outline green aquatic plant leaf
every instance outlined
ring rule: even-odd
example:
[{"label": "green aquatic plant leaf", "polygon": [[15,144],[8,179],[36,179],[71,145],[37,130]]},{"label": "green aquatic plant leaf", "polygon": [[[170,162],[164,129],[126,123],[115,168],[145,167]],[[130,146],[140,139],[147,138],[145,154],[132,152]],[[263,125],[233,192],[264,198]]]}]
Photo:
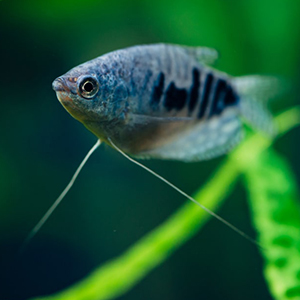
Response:
[{"label": "green aquatic plant leaf", "polygon": [[258,157],[245,173],[246,183],[245,185],[248,189],[250,195],[253,220],[255,227],[258,231],[259,235],[259,241],[266,249],[261,250],[265,260],[265,265],[264,272],[271,291],[276,300],[287,300],[300,299],[300,208],[299,195],[297,192],[297,186],[293,174],[285,160],[273,151],[269,150]]},{"label": "green aquatic plant leaf", "polygon": [[[123,294],[132,288],[152,270],[167,259],[172,253],[198,232],[210,217],[207,213],[191,202],[186,202],[182,207],[158,227],[154,229],[118,257],[108,262],[101,266],[80,282],[63,291],[53,295],[43,297],[35,298],[37,300],[90,300],[113,299]],[[239,175],[250,166],[260,153],[272,144],[272,140],[267,139],[258,134],[249,134],[247,139],[237,150],[233,152],[210,178],[206,184],[194,195],[195,199],[211,210],[216,210],[232,189]],[[283,134],[300,124],[300,107],[295,107],[279,115],[276,119],[279,129],[279,133]]]}]

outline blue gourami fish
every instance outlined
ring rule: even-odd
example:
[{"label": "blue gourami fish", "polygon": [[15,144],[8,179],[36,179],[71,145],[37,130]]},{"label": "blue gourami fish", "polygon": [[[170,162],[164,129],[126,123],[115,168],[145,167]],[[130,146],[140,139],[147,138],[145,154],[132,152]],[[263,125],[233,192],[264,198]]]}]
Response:
[{"label": "blue gourami fish", "polygon": [[195,161],[212,158],[228,151],[242,139],[241,116],[252,125],[269,133],[275,131],[270,116],[257,99],[260,92],[272,91],[271,85],[272,79],[259,76],[254,76],[235,78],[207,66],[217,58],[217,51],[200,47],[188,47],[164,44],[137,46],[112,52],[78,66],[56,79],[52,84],[60,102],[71,115],[82,123],[101,140],[111,145],[110,140],[126,153],[139,157],[169,159],[185,161]]},{"label": "blue gourami fish", "polygon": [[28,240],[38,231],[69,190],[87,159],[103,140],[130,160],[147,170],[231,228],[247,238],[254,241],[238,229],[202,205],[158,174],[131,158],[127,154],[141,158],[153,158],[177,160],[189,162],[213,158],[228,152],[241,140],[243,134],[241,119],[272,136],[275,132],[271,116],[264,107],[267,99],[276,94],[277,79],[270,77],[256,76],[233,77],[210,66],[217,58],[216,50],[203,47],[193,47],[165,44],[155,44],[127,48],[109,53],[80,65],[54,80],[53,87],[60,102],[71,115],[97,136],[98,140],[78,169],[67,187],[30,234]]}]

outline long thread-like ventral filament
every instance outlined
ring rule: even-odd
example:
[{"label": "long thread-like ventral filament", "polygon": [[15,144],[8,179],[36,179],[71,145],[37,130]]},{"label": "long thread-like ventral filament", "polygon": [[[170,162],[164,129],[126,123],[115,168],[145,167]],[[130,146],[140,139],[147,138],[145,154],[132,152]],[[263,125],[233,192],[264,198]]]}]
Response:
[{"label": "long thread-like ventral filament", "polygon": [[41,228],[45,223],[54,211],[64,198],[69,191],[73,185],[79,174],[86,163],[90,157],[99,146],[100,146],[101,142],[100,140],[97,140],[96,144],[91,148],[77,169],[74,174],[69,183],[60,195],[40,220],[30,232],[26,239],[25,240],[20,250],[21,254],[27,246],[28,244]]}]

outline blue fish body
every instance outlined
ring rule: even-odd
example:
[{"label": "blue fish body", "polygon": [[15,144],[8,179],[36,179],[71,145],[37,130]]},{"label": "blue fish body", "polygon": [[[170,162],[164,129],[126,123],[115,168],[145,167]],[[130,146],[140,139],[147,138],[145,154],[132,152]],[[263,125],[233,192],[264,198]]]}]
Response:
[{"label": "blue fish body", "polygon": [[81,122],[100,139],[110,144],[109,139],[125,152],[140,157],[195,161],[212,158],[228,151],[239,142],[242,136],[241,116],[257,127],[270,133],[274,131],[271,117],[256,98],[269,96],[274,80],[258,76],[234,78],[209,66],[217,57],[216,51],[209,48],[177,46],[179,45],[157,44],[155,45],[135,46],[106,54],[76,67],[54,81],[53,86],[59,100],[69,113]]}]

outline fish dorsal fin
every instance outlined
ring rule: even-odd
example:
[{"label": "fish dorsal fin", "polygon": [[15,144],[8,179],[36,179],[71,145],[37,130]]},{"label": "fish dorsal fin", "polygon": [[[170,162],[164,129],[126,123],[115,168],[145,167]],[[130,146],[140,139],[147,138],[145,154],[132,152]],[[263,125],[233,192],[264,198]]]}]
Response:
[{"label": "fish dorsal fin", "polygon": [[202,47],[190,47],[186,46],[184,47],[188,54],[193,57],[198,61],[201,63],[205,64],[210,65],[214,64],[218,57],[219,56],[217,50],[213,49],[214,48]]},{"label": "fish dorsal fin", "polygon": [[241,122],[235,112],[231,110],[224,113],[223,116],[214,118],[208,121],[196,123],[195,125],[182,132],[170,141],[159,147],[140,153],[136,157],[143,158],[153,158],[184,161],[189,162],[194,161],[207,160],[221,155],[228,152],[236,145],[237,145],[242,138],[243,134]]}]

